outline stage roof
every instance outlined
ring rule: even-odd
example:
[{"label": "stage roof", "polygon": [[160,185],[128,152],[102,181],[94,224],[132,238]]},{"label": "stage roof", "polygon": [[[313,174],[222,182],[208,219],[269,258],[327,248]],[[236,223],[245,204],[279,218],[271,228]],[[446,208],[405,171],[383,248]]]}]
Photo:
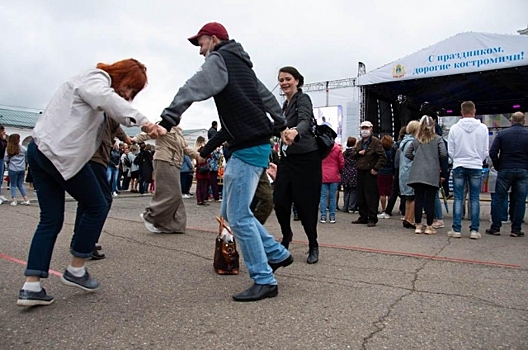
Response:
[{"label": "stage roof", "polygon": [[528,36],[475,33],[470,32],[456,35],[427,48],[358,77],[356,84],[365,88],[367,93],[388,101],[397,101],[399,95],[404,96],[410,105],[418,106],[426,100],[438,109],[452,110],[456,114],[459,110],[461,101],[470,100],[476,102],[478,114],[506,113],[520,108],[528,111]]}]

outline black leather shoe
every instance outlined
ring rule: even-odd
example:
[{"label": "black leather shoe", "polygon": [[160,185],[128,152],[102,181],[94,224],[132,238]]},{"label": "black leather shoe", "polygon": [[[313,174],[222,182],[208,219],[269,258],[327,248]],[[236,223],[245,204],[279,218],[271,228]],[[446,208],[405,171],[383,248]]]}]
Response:
[{"label": "black leather shoe", "polygon": [[319,252],[318,247],[311,247],[313,248],[309,248],[309,255],[307,259],[307,263],[310,264],[314,264],[318,262],[318,258]]},{"label": "black leather shoe", "polygon": [[518,231],[512,231],[510,235],[512,237],[523,237],[525,236],[524,232]]},{"label": "black leather shoe", "polygon": [[288,266],[292,264],[294,260],[291,254],[286,258],[286,259],[280,262],[276,263],[267,262],[272,269],[274,273],[278,268]]},{"label": "black leather shoe", "polygon": [[101,250],[102,248],[100,244],[96,244],[95,247],[96,250]]},{"label": "black leather shoe", "polygon": [[500,233],[500,229],[490,228],[491,229],[487,229],[486,228],[485,233],[491,235],[498,236],[502,235]]},{"label": "black leather shoe", "polygon": [[359,219],[359,218],[351,222],[353,224],[367,224],[367,221],[365,221],[361,219]]},{"label": "black leather shoe", "polygon": [[91,260],[100,260],[105,258],[105,254],[104,253],[100,253],[97,249],[94,249],[92,253]]},{"label": "black leather shoe", "polygon": [[253,301],[257,301],[262,299],[276,297],[278,294],[278,285],[265,285],[253,284],[250,288],[243,292],[238,294],[233,295],[233,299],[236,301],[245,302]]}]

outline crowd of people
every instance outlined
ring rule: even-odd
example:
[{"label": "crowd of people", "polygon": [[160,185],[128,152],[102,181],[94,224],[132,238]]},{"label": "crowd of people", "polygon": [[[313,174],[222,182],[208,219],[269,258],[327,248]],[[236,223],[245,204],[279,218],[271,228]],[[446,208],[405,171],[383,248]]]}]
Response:
[{"label": "crowd of people", "polygon": [[[439,192],[448,177],[447,158],[452,158],[454,195],[453,226],[448,235],[455,238],[461,237],[462,203],[467,182],[469,194],[470,238],[479,240],[479,198],[482,167],[488,157],[488,130],[475,116],[475,105],[469,101],[462,103],[462,118],[450,131],[446,145],[434,115],[426,115],[402,128],[398,142],[390,136],[375,137],[372,122],[362,121],[359,138],[348,137],[345,151],[337,142],[328,156],[322,160],[314,133],[315,122],[311,98],[302,91],[305,77],[293,66],[279,68],[277,80],[285,98],[283,107],[255,75],[252,62],[240,43],[230,39],[226,29],[220,23],[212,22],[205,25],[189,40],[205,58],[202,68],[180,88],[169,106],[163,110],[159,124],[153,124],[129,103],[147,84],[146,67],[133,58],[110,64],[99,63],[96,68],[73,77],[59,88],[35,126],[33,140],[26,149],[18,145],[20,140],[9,137],[6,159],[17,182],[19,158],[26,158],[32,171],[41,214],[30,248],[26,271],[26,281],[19,293],[17,304],[22,306],[49,305],[55,300],[41,286],[40,280],[47,277],[52,253],[64,219],[64,195],[66,191],[79,203],[70,248],[72,259],[61,278],[62,283],[90,292],[96,291],[101,285],[86,271],[85,260],[101,254],[97,243],[114,197],[125,190],[153,195],[141,217],[148,231],[155,233],[184,233],[186,228],[185,198],[189,198],[193,175],[196,179],[196,204],[206,206],[210,191],[212,200],[221,202],[221,214],[230,225],[253,283],[248,289],[233,295],[235,301],[254,301],[277,296],[279,286],[273,272],[294,262],[288,247],[294,235],[290,220],[300,220],[309,244],[307,264],[319,262],[318,224],[335,223],[339,188],[344,192],[342,211],[360,214],[352,223],[375,227],[380,219],[390,218],[399,195],[403,226],[431,236],[444,226]],[[522,237],[521,224],[524,216],[528,176],[528,130],[524,129],[524,114],[516,113],[511,116],[512,127],[496,136],[489,154],[497,175],[492,212],[493,222],[487,234],[499,235],[508,191],[511,199],[512,237]],[[206,139],[200,136],[193,147],[188,145],[179,126],[182,116],[191,104],[211,98],[215,100],[220,123],[213,122]],[[263,225],[274,210],[283,235],[278,243]],[[130,139],[118,125],[139,125],[143,132]],[[155,138],[155,147],[144,142]]]}]

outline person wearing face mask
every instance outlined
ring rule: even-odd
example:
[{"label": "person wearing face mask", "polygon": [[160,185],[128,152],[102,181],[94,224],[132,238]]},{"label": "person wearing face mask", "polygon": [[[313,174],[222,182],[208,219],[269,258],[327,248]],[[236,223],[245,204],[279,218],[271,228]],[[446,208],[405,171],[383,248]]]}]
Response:
[{"label": "person wearing face mask", "polygon": [[[200,47],[200,54],[205,56],[205,61],[199,71],[180,88],[169,107],[162,112],[160,125],[169,127],[178,124],[182,115],[193,102],[205,100],[213,97],[218,111],[221,128],[200,151],[199,163],[225,141],[229,141],[230,158],[226,165],[224,175],[223,199],[221,207],[222,216],[228,221],[242,253],[249,274],[254,283],[251,287],[241,293],[233,295],[233,299],[240,302],[253,301],[278,296],[278,284],[273,273],[276,269],[289,265],[294,261],[291,253],[281,245],[274,238],[258,221],[249,208],[262,173],[268,168],[270,151],[269,140],[276,130],[281,131],[284,139],[286,126],[280,106],[273,95],[256,76],[249,56],[244,50],[241,44],[230,38],[225,27],[215,21],[203,26],[198,33],[188,39],[192,44]],[[274,123],[268,118],[267,113],[273,118]]]},{"label": "person wearing face mask", "polygon": [[359,218],[351,222],[354,224],[365,224],[369,227],[375,226],[378,220],[377,213],[379,197],[377,182],[377,177],[378,171],[382,168],[386,161],[386,157],[384,149],[379,139],[372,135],[373,124],[369,121],[365,121],[360,124],[361,132],[361,139],[356,145],[356,152],[351,156],[357,160],[356,165],[358,172],[358,196]]},{"label": "person wearing face mask", "polygon": [[99,63],[95,69],[89,70],[71,78],[65,83],[61,85],[38,120],[33,131],[33,141],[28,145],[27,158],[32,171],[40,209],[40,220],[32,240],[25,272],[26,281],[19,293],[17,305],[22,306],[48,305],[54,302],[54,298],[46,293],[45,289],[41,287],[40,279],[48,277],[51,258],[56,239],[63,226],[66,191],[86,210],[76,223],[75,238],[72,242],[70,250],[73,257],[61,278],[63,284],[76,287],[89,292],[99,289],[99,283],[89,275],[85,267],[85,259],[90,258],[105,221],[108,205],[94,172],[88,163],[101,143],[105,115],[126,126],[138,125],[153,137],[167,133],[165,129],[152,123],[128,103],[145,87],[147,81],[146,66],[134,59],[126,59],[112,64]]}]

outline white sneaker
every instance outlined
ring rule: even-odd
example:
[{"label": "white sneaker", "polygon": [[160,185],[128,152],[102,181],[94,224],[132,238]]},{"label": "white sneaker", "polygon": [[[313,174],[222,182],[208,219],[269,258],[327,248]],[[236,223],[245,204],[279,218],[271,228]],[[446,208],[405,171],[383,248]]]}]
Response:
[{"label": "white sneaker", "polygon": [[141,213],[140,216],[144,223],[144,224],[148,231],[152,232],[153,233],[163,233],[163,231],[162,231],[157,228],[151,223],[145,220],[144,217],[143,213]]},{"label": "white sneaker", "polygon": [[0,205],[4,203],[2,202],[4,201],[0,200]]},{"label": "white sneaker", "polygon": [[30,200],[29,199],[26,201],[21,202],[22,206],[23,205],[29,206],[30,204]]},{"label": "white sneaker", "polygon": [[445,225],[443,221],[444,220],[437,220],[433,222],[432,226],[434,229],[443,228],[445,227]]},{"label": "white sneaker", "polygon": [[390,215],[384,212],[382,213],[377,215],[378,218],[383,219],[390,219],[391,217]]},{"label": "white sneaker", "polygon": [[6,196],[1,195],[0,196],[0,201],[5,202],[9,200],[5,197]]},{"label": "white sneaker", "polygon": [[193,198],[188,194],[184,194],[183,193],[182,198],[186,199]]},{"label": "white sneaker", "polygon": [[118,194],[114,191],[112,194],[113,197],[116,197],[117,195]]},{"label": "white sneaker", "polygon": [[476,240],[481,238],[481,234],[478,232],[473,230],[471,231],[470,232],[470,239],[474,239]]},{"label": "white sneaker", "polygon": [[460,232],[456,232],[456,231],[451,230],[447,232],[448,236],[448,237],[459,238],[461,238],[461,234]]},{"label": "white sneaker", "polygon": [[18,201],[14,200],[9,204],[12,206],[17,206],[17,202]]}]

